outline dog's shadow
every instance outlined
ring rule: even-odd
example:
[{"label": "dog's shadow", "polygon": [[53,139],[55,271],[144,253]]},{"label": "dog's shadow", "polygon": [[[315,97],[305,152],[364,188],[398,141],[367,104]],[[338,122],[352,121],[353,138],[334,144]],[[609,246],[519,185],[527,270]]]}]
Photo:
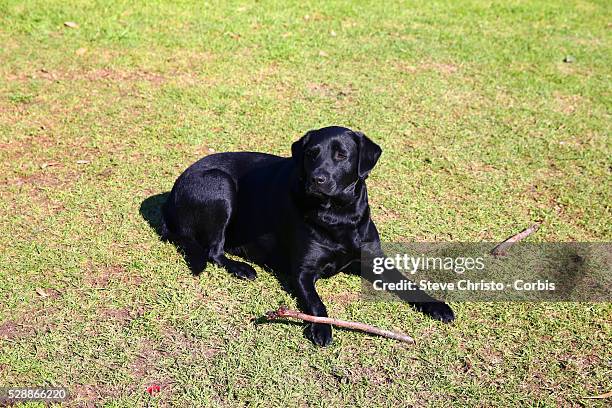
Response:
[{"label": "dog's shadow", "polygon": [[162,219],[161,208],[169,196],[169,192],[165,192],[148,197],[141,203],[139,212],[149,225],[162,240]]}]

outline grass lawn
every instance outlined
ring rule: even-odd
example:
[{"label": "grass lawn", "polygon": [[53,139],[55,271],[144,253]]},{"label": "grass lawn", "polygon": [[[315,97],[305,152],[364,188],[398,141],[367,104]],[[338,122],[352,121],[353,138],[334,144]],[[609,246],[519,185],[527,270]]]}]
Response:
[{"label": "grass lawn", "polygon": [[[0,280],[0,386],[66,386],[73,396],[72,405],[139,406],[426,406],[604,406],[611,400],[586,399],[612,390],[612,305],[568,303],[457,303],[454,325],[436,323],[402,304],[362,301],[359,278],[342,274],[317,285],[332,316],[406,331],[420,341],[415,347],[338,329],[331,347],[319,349],[304,339],[301,324],[254,324],[253,319],[281,304],[296,305],[272,274],[260,271],[256,282],[244,282],[213,266],[194,278],[174,247],[160,240],[142,214],[150,216],[182,170],[201,156],[220,151],[263,151],[288,156],[291,143],[309,129],[338,123],[363,131],[383,147],[384,153],[368,182],[373,215],[384,241],[498,241],[540,219],[545,222],[531,241],[611,241],[612,235],[611,195],[612,157],[611,125],[612,5],[609,1],[534,2],[520,1],[313,2],[27,1],[0,1]],[[145,390],[151,383],[161,385],[161,392],[151,400]]]}]

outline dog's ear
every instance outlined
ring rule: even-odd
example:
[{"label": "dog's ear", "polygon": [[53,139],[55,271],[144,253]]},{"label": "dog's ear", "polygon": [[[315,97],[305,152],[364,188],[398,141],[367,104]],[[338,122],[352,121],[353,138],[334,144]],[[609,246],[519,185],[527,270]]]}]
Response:
[{"label": "dog's ear", "polygon": [[361,132],[353,131],[358,147],[359,160],[358,163],[358,176],[363,179],[367,176],[374,167],[382,153],[382,149],[365,135]]},{"label": "dog's ear", "polygon": [[298,140],[293,143],[291,148],[293,160],[299,165],[301,166],[303,162],[304,150],[309,141],[311,132],[309,131]]}]

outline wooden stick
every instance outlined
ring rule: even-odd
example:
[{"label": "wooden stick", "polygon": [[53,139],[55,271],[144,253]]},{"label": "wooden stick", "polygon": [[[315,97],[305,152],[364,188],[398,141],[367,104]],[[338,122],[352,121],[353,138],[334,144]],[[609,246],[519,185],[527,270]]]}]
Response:
[{"label": "wooden stick", "polygon": [[588,399],[606,399],[612,397],[612,391],[605,393],[600,395],[587,397],[583,397],[583,398]]},{"label": "wooden stick", "polygon": [[395,332],[378,328],[364,323],[348,321],[325,317],[319,317],[306,314],[296,311],[288,309],[284,306],[280,306],[278,310],[266,312],[266,316],[268,320],[273,320],[277,318],[283,318],[288,317],[314,323],[330,324],[336,326],[357,330],[409,343],[414,344],[415,340],[409,336],[402,333]]},{"label": "wooden stick", "polygon": [[496,246],[490,253],[494,256],[506,256],[508,250],[511,246],[527,237],[538,230],[541,225],[541,222],[536,222],[536,223],[520,232],[517,234],[510,237],[501,243]]}]

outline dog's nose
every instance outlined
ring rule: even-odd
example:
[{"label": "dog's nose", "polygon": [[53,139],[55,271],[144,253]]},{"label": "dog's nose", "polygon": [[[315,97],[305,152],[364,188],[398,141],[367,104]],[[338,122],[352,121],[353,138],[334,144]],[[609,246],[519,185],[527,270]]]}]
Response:
[{"label": "dog's nose", "polygon": [[326,177],[323,175],[319,174],[317,175],[313,175],[312,180],[313,182],[318,184],[322,184],[326,182]]}]

